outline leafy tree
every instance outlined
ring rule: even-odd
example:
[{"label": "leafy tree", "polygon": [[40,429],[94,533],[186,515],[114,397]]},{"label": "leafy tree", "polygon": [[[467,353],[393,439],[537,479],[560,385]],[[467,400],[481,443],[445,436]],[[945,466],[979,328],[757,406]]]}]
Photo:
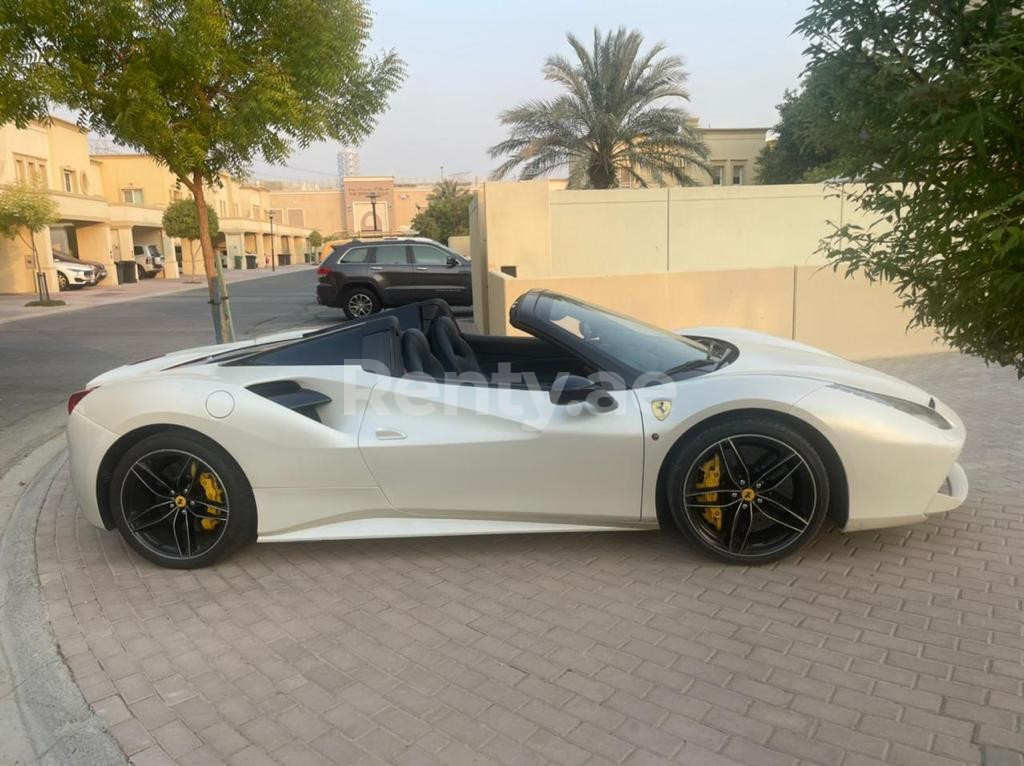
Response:
[{"label": "leafy tree", "polygon": [[831,119],[830,90],[816,77],[805,77],[800,90],[786,90],[782,103],[777,106],[779,120],[774,127],[775,140],[764,147],[758,158],[758,182],[764,184],[779,184],[821,181],[829,176],[836,152],[830,142],[835,127]]},{"label": "leafy tree", "polygon": [[[182,199],[173,202],[166,207],[162,219],[162,225],[165,232],[169,237],[187,239],[195,241],[200,238],[199,221],[198,211],[192,199]],[[206,221],[209,234],[211,239],[219,234],[219,217],[212,205],[207,204],[207,210]]]},{"label": "leafy tree", "polygon": [[815,0],[796,28],[810,39],[808,73],[831,88],[832,107],[830,143],[837,149],[836,173],[864,183],[851,188],[848,199],[879,219],[876,224],[838,226],[821,244],[836,268],[892,281],[917,324],[935,326],[948,344],[989,361],[1012,366],[1024,377],[1024,39],[1024,21],[1019,0],[936,2],[928,0]]},{"label": "leafy tree", "polygon": [[469,212],[472,196],[465,188],[453,179],[444,179],[436,185],[427,199],[428,205],[413,218],[411,225],[420,235],[446,244],[449,237],[469,234]]},{"label": "leafy tree", "polygon": [[307,236],[307,242],[312,252],[318,257],[324,241],[324,237],[318,230],[314,229]]},{"label": "leafy tree", "polygon": [[43,185],[24,181],[20,181],[5,187],[0,193],[0,236],[11,239],[18,237],[31,249],[36,277],[38,296],[40,303],[48,299],[48,292],[40,265],[35,236],[59,219],[57,205]]},{"label": "leafy tree", "polygon": [[[200,240],[200,228],[198,211],[193,199],[181,199],[173,202],[166,207],[162,219],[162,225],[166,234],[170,237],[190,240],[193,261],[195,253],[195,242]],[[218,215],[212,205],[207,204],[207,227],[211,241],[220,232]]]},{"label": "leafy tree", "polygon": [[230,312],[215,284],[213,245],[208,233],[205,188],[218,183],[223,170],[241,176],[258,156],[272,163],[284,160],[294,146],[328,138],[351,144],[364,137],[404,76],[404,65],[393,51],[374,57],[364,53],[372,18],[363,0],[275,0],[270,5],[239,0],[169,0],[157,4],[132,0],[29,0],[6,4],[0,18],[0,80],[0,121],[44,118],[47,98],[77,110],[82,124],[129,147],[146,152],[169,167],[194,198],[215,326],[231,339]]},{"label": "leafy tree", "polygon": [[687,76],[680,57],[664,55],[665,44],[659,43],[642,53],[643,35],[621,28],[602,37],[596,28],[590,51],[571,33],[566,37],[577,58],[575,63],[561,56],[550,56],[542,69],[545,79],[561,86],[566,92],[551,99],[534,99],[500,114],[501,122],[510,127],[510,137],[489,149],[492,159],[510,155],[493,173],[499,179],[518,169],[520,179],[533,179],[568,165],[570,188],[614,188],[623,176],[644,187],[651,181],[661,186],[667,178],[682,186],[695,184],[688,172],[695,168],[709,172],[707,149],[698,130],[680,104],[690,96],[683,86]]}]

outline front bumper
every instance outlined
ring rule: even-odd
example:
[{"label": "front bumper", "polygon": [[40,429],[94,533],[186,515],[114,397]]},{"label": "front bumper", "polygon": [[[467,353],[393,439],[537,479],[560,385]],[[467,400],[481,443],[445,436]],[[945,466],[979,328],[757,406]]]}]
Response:
[{"label": "front bumper", "polygon": [[90,285],[95,283],[93,272],[77,271],[68,271],[67,274],[69,283],[73,285]]},{"label": "front bumper", "polygon": [[964,425],[954,411],[938,401],[935,409],[950,423],[950,428],[944,429],[882,404],[876,404],[832,387],[824,387],[804,397],[797,407],[836,450],[845,472],[848,491],[848,514],[842,527],[845,532],[907,525],[924,521],[929,515],[953,510],[965,501],[968,490],[967,476],[957,461],[966,438]]}]

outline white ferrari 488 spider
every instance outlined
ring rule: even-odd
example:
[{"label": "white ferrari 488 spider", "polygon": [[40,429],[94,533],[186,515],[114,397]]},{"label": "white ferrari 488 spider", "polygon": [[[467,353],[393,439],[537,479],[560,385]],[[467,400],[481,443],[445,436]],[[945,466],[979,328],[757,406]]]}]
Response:
[{"label": "white ferrari 488 spider", "polygon": [[84,513],[95,526],[118,530],[138,553],[163,567],[192,568],[210,564],[245,543],[469,534],[646,529],[658,526],[680,532],[707,553],[727,561],[754,565],[791,554],[815,535],[826,518],[846,531],[908,524],[959,506],[967,496],[967,478],[956,461],[965,440],[964,425],[948,407],[912,385],[796,342],[738,329],[704,328],[671,333],[553,292],[529,291],[512,306],[509,319],[525,338],[464,334],[443,301],[424,301],[337,326],[173,353],[106,372],[70,398],[68,430],[72,482]]}]

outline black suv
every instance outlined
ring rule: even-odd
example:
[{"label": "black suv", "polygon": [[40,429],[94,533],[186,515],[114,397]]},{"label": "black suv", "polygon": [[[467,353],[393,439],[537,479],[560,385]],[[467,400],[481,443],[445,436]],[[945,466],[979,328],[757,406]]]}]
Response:
[{"label": "black suv", "polygon": [[440,297],[452,305],[470,305],[472,300],[470,264],[466,259],[440,244],[424,238],[385,238],[365,241],[356,240],[335,247],[318,268],[317,301],[323,305],[342,308],[346,315],[353,319],[375,313],[383,308]]}]

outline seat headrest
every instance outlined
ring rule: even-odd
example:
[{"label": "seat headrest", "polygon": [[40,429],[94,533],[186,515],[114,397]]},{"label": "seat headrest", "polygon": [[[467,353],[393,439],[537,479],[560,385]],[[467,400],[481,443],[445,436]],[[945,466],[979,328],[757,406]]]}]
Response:
[{"label": "seat headrest", "polygon": [[425,374],[436,379],[443,379],[446,370],[431,352],[429,342],[422,331],[412,328],[403,331],[400,339],[403,362],[406,373],[418,374]]}]

